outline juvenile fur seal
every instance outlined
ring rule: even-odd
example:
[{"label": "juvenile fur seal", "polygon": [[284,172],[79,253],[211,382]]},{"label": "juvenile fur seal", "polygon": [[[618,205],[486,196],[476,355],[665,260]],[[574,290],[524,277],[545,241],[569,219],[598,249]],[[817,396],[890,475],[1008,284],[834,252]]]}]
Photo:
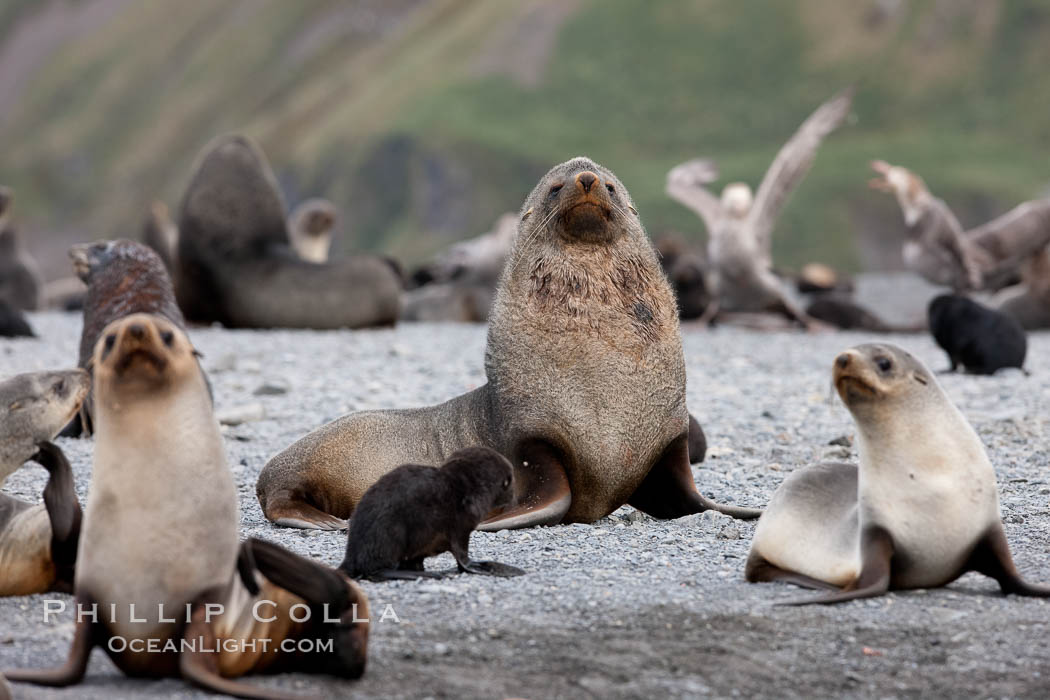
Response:
[{"label": "juvenile fur seal", "polygon": [[0,493],[0,596],[28,595],[50,591],[72,592],[82,512],[75,493],[72,469],[63,452],[51,442],[40,442],[38,452],[31,458],[49,470],[49,479],[43,491],[43,505],[37,505]]},{"label": "juvenile fur seal", "polygon": [[513,468],[506,458],[490,448],[474,447],[458,451],[439,468],[417,465],[403,465],[384,475],[366,491],[354,512],[349,530],[346,554],[339,568],[350,577],[366,577],[374,580],[437,577],[443,574],[424,571],[424,559],[448,551],[453,554],[460,572],[476,574],[507,576],[524,575],[522,569],[494,562],[472,560],[469,555],[470,534],[491,510],[510,505],[513,497]]},{"label": "juvenile fur seal", "polygon": [[[96,344],[104,328],[114,321],[134,313],[160,314],[180,328],[185,329],[185,320],[176,302],[170,277],[160,257],[151,249],[143,244],[127,240],[114,240],[72,246],[69,252],[75,273],[88,286],[83,311],[83,323],[79,349],[78,365],[92,374],[92,360]],[[92,431],[93,400],[90,394],[83,406],[80,417],[81,428],[89,435]],[[74,436],[81,433],[74,424],[65,434]]]},{"label": "juvenile fur seal", "polygon": [[243,136],[225,136],[207,146],[194,171],[180,207],[175,286],[179,304],[189,321],[204,323],[218,322],[228,327],[255,328],[277,327],[327,329],[393,325],[399,316],[400,279],[391,265],[379,257],[363,255],[341,258],[322,265],[300,259],[291,246],[286,222],[285,207],[269,165],[259,148]]},{"label": "juvenile fur seal", "polygon": [[[178,326],[160,315],[133,314],[107,325],[94,350],[96,429],[94,465],[75,578],[75,601],[89,611],[95,603],[104,612],[94,621],[89,614],[78,619],[68,663],[56,670],[7,672],[9,680],[60,686],[75,684],[83,677],[93,645],[103,646],[116,666],[129,676],[181,676],[211,690],[246,697],[273,697],[277,694],[231,681],[226,677],[285,668],[289,661],[279,644],[299,633],[327,631],[337,643],[308,662],[295,656],[297,669],[343,669],[348,676],[363,671],[367,625],[347,617],[364,594],[339,573],[255,540],[239,548],[237,495],[203,374],[187,337]],[[326,602],[335,620],[300,624],[287,614],[298,600],[318,614]],[[264,623],[253,615],[260,595],[272,603],[273,620]],[[248,648],[240,642],[267,639],[274,645],[260,654],[261,643]],[[115,636],[123,639],[123,646],[107,643]]]},{"label": "juvenile fur seal", "polygon": [[1004,368],[1023,368],[1027,347],[1027,338],[1024,330],[1016,319],[1005,313],[988,308],[962,295],[941,295],[930,301],[928,308],[929,328],[936,342],[948,355],[950,362],[950,371],[955,371],[961,364],[967,373],[988,375]]},{"label": "juvenile fur seal", "polygon": [[43,281],[35,260],[24,248],[17,230],[11,225],[9,214],[13,198],[9,188],[0,187],[0,300],[6,300],[16,308],[30,311],[39,309],[41,305]]},{"label": "juvenile fur seal", "polygon": [[293,210],[288,219],[288,226],[291,243],[297,254],[304,260],[320,264],[327,262],[335,225],[338,217],[336,208],[331,202],[320,198],[311,198],[301,203]]},{"label": "juvenile fur seal", "polygon": [[479,529],[513,528],[567,522],[593,522],[627,503],[656,517],[672,518],[712,508],[737,517],[757,517],[759,510],[716,504],[698,493],[689,464],[685,366],[674,298],[626,189],[612,172],[581,156],[554,167],[540,181],[523,205],[517,237],[503,272],[489,325],[485,362],[488,384],[437,406],[418,409],[362,412],[345,416],[309,434],[267,462],[257,484],[257,494],[265,516],[278,524],[292,527],[341,528],[371,484],[401,464],[438,465],[466,446],[488,446],[508,457],[515,468],[515,501],[511,507],[494,512]]},{"label": "juvenile fur seal", "polygon": [[758,523],[745,569],[748,582],[780,580],[834,591],[821,597],[792,601],[788,604],[831,603],[880,595],[891,589],[932,588],[946,585],[970,570],[995,578],[1004,593],[1050,597],[1050,588],[1026,583],[1019,576],[1012,561],[1001,520],[995,474],[980,439],[925,366],[905,351],[890,344],[868,344],[849,349],[834,360],[834,386],[856,422],[859,466],[827,462],[796,471],[780,485]]},{"label": "juvenile fur seal", "polygon": [[24,595],[52,590],[71,591],[80,521],[80,508],[73,486],[72,470],[61,450],[49,442],[77,411],[89,388],[89,377],[81,370],[21,374],[0,383],[0,484],[28,460],[35,460],[49,470],[49,479],[43,493],[44,503],[38,506],[0,492],[0,595]]}]

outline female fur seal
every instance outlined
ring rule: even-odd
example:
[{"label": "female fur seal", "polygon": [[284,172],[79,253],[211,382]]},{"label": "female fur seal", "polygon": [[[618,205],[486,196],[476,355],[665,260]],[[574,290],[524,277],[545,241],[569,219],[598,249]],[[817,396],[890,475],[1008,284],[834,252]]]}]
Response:
[{"label": "female fur seal", "polygon": [[[151,677],[179,675],[212,690],[245,697],[274,697],[267,691],[231,681],[227,677],[294,666],[306,670],[343,670],[346,676],[363,671],[367,625],[346,617],[364,594],[339,573],[255,540],[239,548],[237,496],[203,374],[187,337],[175,324],[160,315],[134,314],[107,325],[94,350],[96,429],[94,466],[75,579],[75,601],[89,611],[95,603],[104,614],[79,618],[68,662],[55,670],[7,672],[8,679],[58,686],[73,685],[83,677],[93,645],[104,646],[113,662],[128,675]],[[305,631],[318,636],[325,630],[337,642],[331,649],[293,664],[281,643]],[[326,603],[332,617],[301,624],[287,614],[298,601],[319,614]],[[263,615],[253,615],[260,599],[272,604]]]},{"label": "female fur seal", "polygon": [[995,474],[977,434],[941,389],[931,372],[918,360],[900,348],[889,344],[866,344],[847,350],[834,360],[834,385],[855,420],[861,465],[826,463],[804,468],[790,475],[775,493],[758,524],[746,566],[748,581],[786,580],[804,586],[831,589],[833,593],[787,604],[830,603],[881,595],[890,589],[930,588],[946,585],[968,571],[976,571],[996,579],[1004,593],[1048,597],[1050,588],[1024,582],[1014,567],[1001,520]]},{"label": "female fur seal", "polygon": [[489,446],[509,458],[515,469],[515,504],[493,513],[480,529],[512,528],[566,522],[594,522],[627,502],[656,517],[672,518],[712,508],[737,517],[758,517],[758,510],[715,504],[697,491],[689,464],[685,368],[675,300],[626,189],[612,172],[581,156],[554,167],[540,181],[524,203],[517,237],[504,269],[491,315],[485,361],[488,384],[433,408],[352,413],[314,431],[268,461],[258,480],[257,494],[266,517],[278,524],[293,527],[342,528],[368,487],[402,463],[438,465],[463,447]]},{"label": "female fur seal", "polygon": [[244,136],[219,137],[204,150],[181,202],[175,282],[178,303],[190,321],[202,323],[219,322],[228,327],[266,328],[271,327],[330,329],[343,327],[354,328],[395,324],[399,313],[401,279],[390,264],[379,257],[363,255],[342,258],[322,264],[301,260],[292,247],[286,223],[285,207],[272,172],[261,150]]},{"label": "female fur seal", "polygon": [[49,442],[78,410],[88,391],[89,377],[81,370],[66,371],[30,373],[16,376],[0,384],[0,483],[28,460],[36,461],[48,469],[50,476],[43,493],[44,504],[33,504],[0,492],[0,596],[40,593],[50,590],[71,591],[81,516],[81,510],[74,491],[72,469],[61,450]]},{"label": "female fur seal", "polygon": [[469,555],[470,534],[492,509],[509,505],[513,496],[513,468],[506,458],[490,448],[475,447],[458,451],[439,468],[417,465],[403,465],[383,476],[366,491],[355,511],[349,531],[346,555],[339,568],[351,577],[367,577],[374,580],[439,577],[444,574],[424,571],[424,559],[448,551],[453,554],[460,572],[486,575],[513,576],[525,574],[521,569],[496,562],[472,560]]}]

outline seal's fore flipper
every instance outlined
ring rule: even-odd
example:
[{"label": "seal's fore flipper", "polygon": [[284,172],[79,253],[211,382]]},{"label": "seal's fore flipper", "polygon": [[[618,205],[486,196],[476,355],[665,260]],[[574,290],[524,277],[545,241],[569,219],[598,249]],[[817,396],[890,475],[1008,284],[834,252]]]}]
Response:
[{"label": "seal's fore flipper", "polygon": [[287,490],[282,490],[267,499],[264,508],[264,515],[276,525],[283,527],[307,529],[338,530],[348,529],[348,521],[336,517],[321,510],[307,502],[301,495],[295,494]]},{"label": "seal's fore flipper", "polygon": [[690,464],[696,464],[704,461],[707,447],[706,437],[697,419],[691,414],[689,415],[688,446],[689,460]]},{"label": "seal's fore flipper", "polygon": [[1050,587],[1026,582],[1021,578],[1013,562],[1001,522],[990,529],[976,546],[967,563],[965,570],[973,570],[993,578],[999,583],[1003,593],[1037,597],[1050,597]]},{"label": "seal's fore flipper", "polygon": [[470,531],[455,533],[450,543],[450,550],[457,563],[458,571],[465,573],[502,577],[511,577],[525,575],[525,571],[516,567],[492,561],[484,561],[472,560],[469,555],[469,547]]},{"label": "seal's fore flipper", "polygon": [[38,444],[38,453],[32,458],[48,470],[49,478],[43,492],[43,499],[48,515],[52,532],[51,547],[51,557],[54,564],[56,578],[54,586],[56,590],[72,593],[82,515],[81,508],[76,496],[72,469],[62,450],[56,445],[47,440]]},{"label": "seal's fore flipper", "polygon": [[751,519],[759,517],[762,511],[757,509],[719,504],[704,497],[697,490],[689,464],[688,443],[688,434],[682,434],[671,443],[630,498],[628,504],[656,518],[669,519],[710,510],[714,510],[736,518]]},{"label": "seal's fore flipper", "polygon": [[572,500],[570,485],[559,453],[543,440],[531,440],[521,445],[517,452],[517,459],[513,459],[515,500],[513,505],[494,511],[476,529],[483,531],[493,531],[556,524],[560,522],[568,511]]},{"label": "seal's fore flipper", "polygon": [[[8,680],[54,687],[64,687],[77,684],[83,679],[95,641],[93,623],[90,619],[84,618],[76,622],[74,635],[67,660],[63,666],[53,669],[42,669],[9,670],[4,672]],[[77,595],[75,602],[84,609],[90,609],[93,602]]]},{"label": "seal's fore flipper", "polygon": [[891,563],[894,547],[891,535],[883,528],[876,526],[868,526],[861,532],[861,572],[856,581],[845,589],[814,598],[777,601],[774,605],[795,606],[814,604],[829,604],[864,598],[876,597],[885,594],[889,589],[891,570]]}]

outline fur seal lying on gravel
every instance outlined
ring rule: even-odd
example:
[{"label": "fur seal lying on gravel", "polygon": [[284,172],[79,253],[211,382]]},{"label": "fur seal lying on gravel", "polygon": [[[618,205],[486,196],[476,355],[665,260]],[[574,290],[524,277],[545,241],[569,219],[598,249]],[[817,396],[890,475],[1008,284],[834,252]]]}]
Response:
[{"label": "fur seal lying on gravel", "polygon": [[495,562],[470,560],[469,541],[471,533],[492,509],[509,505],[513,497],[513,468],[506,458],[490,448],[474,447],[458,451],[439,468],[416,465],[403,465],[384,475],[366,491],[354,512],[349,530],[346,554],[339,568],[351,577],[378,580],[429,577],[437,578],[443,574],[424,571],[424,559],[448,551],[455,557],[459,572],[503,576],[524,575],[521,569]]},{"label": "fur seal lying on gravel", "polygon": [[515,469],[515,504],[493,513],[480,529],[514,528],[565,522],[593,522],[626,503],[659,518],[673,518],[711,508],[737,517],[757,517],[759,510],[717,504],[698,493],[689,464],[685,366],[674,297],[626,189],[613,173],[586,158],[575,158],[552,168],[539,182],[523,206],[517,237],[502,276],[490,321],[485,359],[487,385],[437,406],[417,409],[363,412],[345,416],[312,432],[270,460],[260,475],[256,492],[266,517],[280,526],[341,529],[371,484],[401,464],[439,464],[464,447],[487,445],[509,458]]},{"label": "fur seal lying on gravel", "polygon": [[[83,311],[83,324],[79,349],[78,365],[91,373],[94,350],[101,333],[112,322],[133,313],[159,314],[180,328],[185,329],[184,318],[176,302],[170,277],[160,257],[150,248],[143,244],[127,240],[114,240],[73,246],[69,253],[77,276],[88,286]],[[80,417],[82,429],[89,435],[92,431],[93,400],[90,394],[83,407]],[[66,433],[73,436],[81,434],[74,424]]]},{"label": "fur seal lying on gravel", "polygon": [[401,279],[389,262],[374,256],[361,255],[338,259],[322,265],[300,259],[292,248],[287,228],[284,204],[269,165],[259,148],[243,136],[225,136],[209,144],[199,160],[181,203],[175,285],[179,304],[189,321],[204,323],[218,322],[232,328],[355,328],[395,324],[399,314]]},{"label": "fur seal lying on gravel", "polygon": [[880,595],[891,589],[931,588],[946,585],[970,570],[995,578],[1004,593],[1048,597],[1050,588],[1024,582],[1014,567],[1001,521],[995,473],[977,434],[941,389],[931,372],[917,358],[890,344],[866,344],[848,350],[834,359],[834,386],[856,422],[860,464],[823,463],[795,471],[779,486],[757,526],[745,570],[747,581],[783,581],[836,591],[820,597],[791,601],[787,604],[831,603]]},{"label": "fur seal lying on gravel", "polygon": [[75,492],[71,466],[60,448],[49,442],[40,442],[38,453],[31,458],[48,469],[49,479],[43,491],[44,505],[35,505],[0,493],[0,596],[25,595],[50,591],[72,592],[82,512]]},{"label": "fur seal lying on gravel", "polygon": [[1027,348],[1027,338],[1024,330],[1016,319],[1005,313],[988,308],[962,295],[941,295],[931,300],[928,309],[929,328],[938,345],[947,353],[950,361],[950,371],[955,371],[961,364],[967,373],[987,375],[1004,368],[1023,368]]},{"label": "fur seal lying on gravel", "polygon": [[[96,430],[94,466],[75,579],[75,601],[89,611],[95,603],[102,612],[94,621],[89,614],[78,618],[70,655],[65,666],[53,670],[7,672],[9,680],[59,686],[75,684],[83,677],[93,645],[103,646],[116,666],[129,676],[158,677],[179,675],[211,690],[246,697],[275,697],[273,693],[229,680],[226,676],[285,667],[281,644],[304,630],[313,633],[323,626],[339,644],[295,668],[333,670],[352,660],[345,675],[361,674],[367,625],[345,618],[364,594],[339,573],[255,540],[239,548],[237,495],[203,374],[187,337],[178,326],[160,315],[133,314],[107,325],[94,350]],[[299,598],[306,603],[315,617],[328,602],[337,622],[298,624],[287,613]],[[257,617],[259,600],[271,601],[273,620]]]},{"label": "fur seal lying on gravel", "polygon": [[74,415],[88,392],[90,378],[81,370],[21,374],[0,383],[0,484],[28,460],[37,461],[48,469],[50,477],[44,491],[44,504],[38,506],[0,492],[0,595],[24,595],[52,590],[71,590],[80,520],[80,507],[75,494],[71,468],[61,451],[49,442]]},{"label": "fur seal lying on gravel", "polygon": [[331,202],[320,198],[311,198],[301,203],[293,210],[288,219],[288,226],[291,244],[301,259],[315,263],[322,264],[328,261],[333,232],[337,219],[337,210]]}]

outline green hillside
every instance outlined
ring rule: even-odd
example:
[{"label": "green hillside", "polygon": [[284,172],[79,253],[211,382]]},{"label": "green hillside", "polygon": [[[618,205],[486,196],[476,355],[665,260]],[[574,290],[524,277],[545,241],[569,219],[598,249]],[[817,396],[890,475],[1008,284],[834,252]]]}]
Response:
[{"label": "green hillside", "polygon": [[878,157],[911,166],[971,224],[1044,191],[1050,181],[1050,80],[1050,1],[765,2],[760,0],[483,2],[394,0],[224,3],[99,0],[74,4],[9,2],[0,13],[0,46],[7,73],[0,72],[1,181],[17,188],[17,215],[40,252],[83,238],[136,235],[145,209],[154,196],[176,206],[199,148],[217,133],[241,129],[258,139],[269,154],[290,203],[315,194],[329,197],[344,209],[342,249],[379,249],[416,261],[452,240],[482,232],[500,212],[515,208],[548,165],[582,152],[615,169],[632,192],[651,235],[674,229],[703,240],[701,222],[662,194],[665,172],[676,163],[701,154],[717,158],[725,181],[757,182],[780,145],[818,104],[847,83],[858,83],[853,120],[829,139],[810,175],[789,205],[774,238],[778,264],[788,268],[815,259],[852,268],[894,265],[899,223],[892,201],[865,188],[868,160]]}]

